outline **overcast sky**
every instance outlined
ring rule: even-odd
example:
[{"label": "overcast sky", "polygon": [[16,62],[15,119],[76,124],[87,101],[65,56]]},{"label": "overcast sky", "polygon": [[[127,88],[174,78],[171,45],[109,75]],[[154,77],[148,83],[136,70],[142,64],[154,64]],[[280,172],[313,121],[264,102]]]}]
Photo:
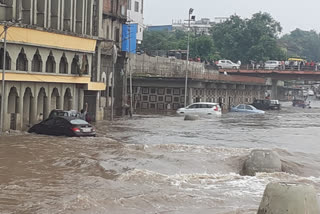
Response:
[{"label": "overcast sky", "polygon": [[150,25],[171,24],[173,20],[187,19],[189,8],[194,8],[194,15],[196,15],[197,19],[204,18],[211,18],[213,21],[215,17],[228,17],[233,14],[236,14],[244,18],[250,18],[252,14],[261,11],[270,13],[274,19],[280,22],[283,29],[283,33],[287,33],[297,28],[305,30],[312,30],[320,31],[320,0],[304,0],[300,1],[294,0],[144,0],[145,4],[144,14],[145,24]]}]

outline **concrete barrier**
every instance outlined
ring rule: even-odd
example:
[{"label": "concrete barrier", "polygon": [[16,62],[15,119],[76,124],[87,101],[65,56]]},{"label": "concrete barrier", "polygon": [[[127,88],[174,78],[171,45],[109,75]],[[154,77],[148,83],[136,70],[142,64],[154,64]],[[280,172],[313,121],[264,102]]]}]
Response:
[{"label": "concrete barrier", "polygon": [[318,203],[317,198],[317,194],[313,186],[304,184],[294,183],[285,183],[272,183],[268,184],[265,190],[264,195],[257,214],[319,214],[320,212]]},{"label": "concrete barrier", "polygon": [[199,119],[201,118],[197,115],[185,115],[184,120],[187,121],[194,121]]},{"label": "concrete barrier", "polygon": [[281,172],[282,170],[282,164],[279,156],[276,152],[269,150],[253,150],[250,154],[247,160],[245,161],[241,174],[250,176],[254,176],[258,172],[265,172],[269,173],[276,172]]}]

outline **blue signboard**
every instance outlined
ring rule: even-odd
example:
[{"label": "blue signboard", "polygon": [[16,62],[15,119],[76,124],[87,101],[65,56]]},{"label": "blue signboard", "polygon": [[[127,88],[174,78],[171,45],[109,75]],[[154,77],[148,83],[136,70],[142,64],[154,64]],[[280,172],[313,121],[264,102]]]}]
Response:
[{"label": "blue signboard", "polygon": [[[136,53],[137,44],[137,40],[136,38],[138,25],[137,24],[133,24],[127,25],[129,24],[123,24],[122,27],[122,51],[133,53]],[[130,49],[129,46],[129,42],[130,44]]]}]

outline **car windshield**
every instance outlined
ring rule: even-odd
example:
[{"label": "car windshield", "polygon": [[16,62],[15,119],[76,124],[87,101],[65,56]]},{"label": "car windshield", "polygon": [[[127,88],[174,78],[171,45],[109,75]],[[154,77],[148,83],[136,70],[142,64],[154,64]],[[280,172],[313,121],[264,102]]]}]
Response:
[{"label": "car windshield", "polygon": [[71,120],[70,123],[73,125],[85,125],[89,124],[89,123],[83,120],[79,119],[73,119],[75,120]]}]

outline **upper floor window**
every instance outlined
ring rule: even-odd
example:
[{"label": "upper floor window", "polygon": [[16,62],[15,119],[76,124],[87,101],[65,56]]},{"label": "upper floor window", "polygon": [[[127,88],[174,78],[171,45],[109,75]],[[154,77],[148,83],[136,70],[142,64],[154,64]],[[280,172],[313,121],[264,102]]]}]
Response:
[{"label": "upper floor window", "polygon": [[22,48],[17,59],[16,64],[16,70],[19,71],[28,71],[28,62],[27,57],[25,53],[23,48]]},{"label": "upper floor window", "polygon": [[68,73],[68,64],[67,59],[65,55],[65,53],[63,53],[63,55],[60,60],[59,69],[59,73],[66,74]]},{"label": "upper floor window", "polygon": [[47,59],[46,66],[46,72],[49,73],[55,73],[56,67],[56,63],[53,55],[51,51]]},{"label": "upper floor window", "polygon": [[135,11],[135,12],[139,12],[139,2],[135,1],[135,9],[134,7]]},{"label": "upper floor window", "polygon": [[[11,70],[11,59],[8,52],[6,52],[6,58],[5,69],[7,70]],[[3,55],[4,51],[2,47],[0,50],[0,69],[3,69]]]},{"label": "upper floor window", "polygon": [[32,71],[37,72],[42,72],[42,61],[41,57],[39,53],[39,50],[37,50],[33,57],[32,64]]},{"label": "upper floor window", "polygon": [[127,2],[128,6],[127,4],[128,8],[128,10],[131,10],[132,8],[132,2],[133,1],[129,0]]}]

